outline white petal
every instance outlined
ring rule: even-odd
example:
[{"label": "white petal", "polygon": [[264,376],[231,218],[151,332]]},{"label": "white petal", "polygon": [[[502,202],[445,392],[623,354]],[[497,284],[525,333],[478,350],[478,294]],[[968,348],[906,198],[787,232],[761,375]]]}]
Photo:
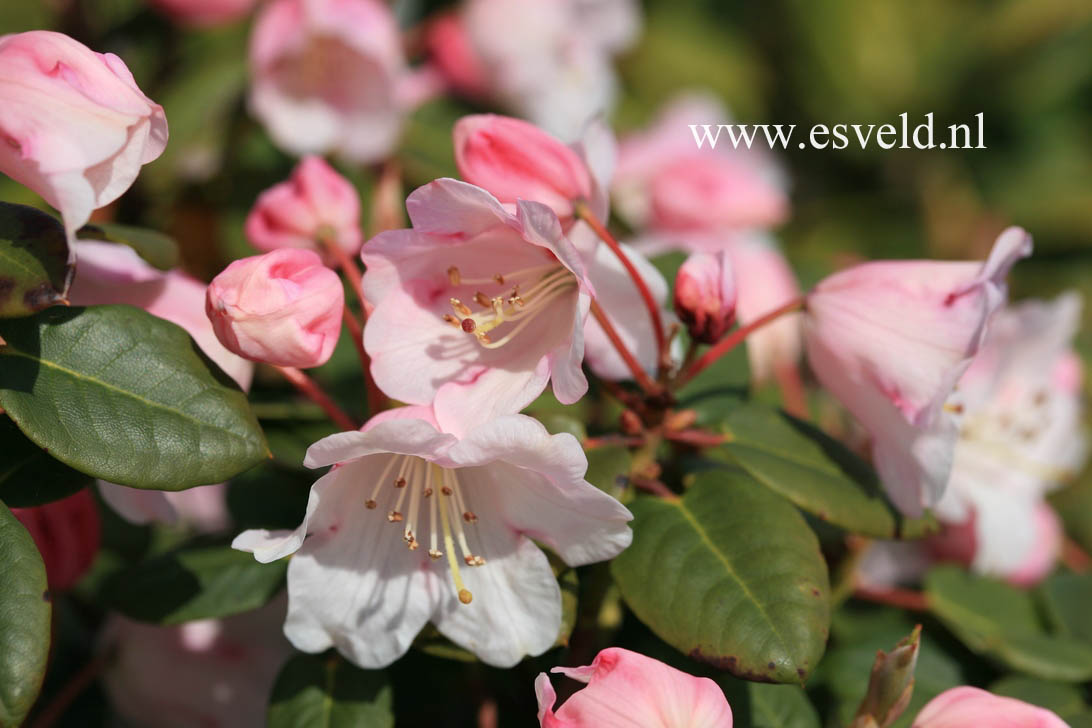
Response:
[{"label": "white petal", "polygon": [[455,437],[438,432],[434,426],[424,420],[414,419],[387,419],[364,432],[356,431],[336,433],[320,440],[309,447],[303,463],[306,467],[317,468],[379,453],[395,453],[416,455],[429,460],[455,442]]},{"label": "white petal", "polygon": [[178,521],[178,514],[163,491],[145,490],[128,487],[99,480],[97,484],[104,501],[127,521],[136,524],[158,523],[173,524]]}]

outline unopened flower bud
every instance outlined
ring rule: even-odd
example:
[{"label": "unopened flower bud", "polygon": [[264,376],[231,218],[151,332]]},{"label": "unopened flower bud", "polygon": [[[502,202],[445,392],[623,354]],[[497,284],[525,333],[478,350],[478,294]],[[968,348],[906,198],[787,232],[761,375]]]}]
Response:
[{"label": "unopened flower bud", "polygon": [[590,170],[578,154],[559,140],[530,123],[517,119],[495,115],[473,115],[462,118],[455,126],[454,139],[456,164],[463,179],[488,191],[503,203],[515,203],[519,200],[537,201],[551,207],[563,224],[571,222],[574,212],[573,201],[591,198],[594,186]]},{"label": "unopened flower bud", "polygon": [[329,359],[339,336],[344,302],[344,291],[339,277],[324,265],[314,251],[287,248],[233,262],[212,281],[207,290],[206,312],[221,343],[229,350],[245,358],[282,366],[313,367],[321,365]]},{"label": "unopened flower bud", "polygon": [[730,260],[723,251],[714,254],[696,253],[690,256],[679,269],[676,278],[674,300],[676,313],[688,327],[691,338],[702,343],[715,344],[728,330],[734,321],[736,302],[736,284]]},{"label": "unopened flower bud", "polygon": [[291,178],[266,190],[259,196],[246,221],[245,232],[251,243],[260,250],[269,251],[285,248],[320,249],[324,238],[331,244],[335,244],[351,256],[358,253],[363,242],[360,227],[360,200],[353,186],[320,157],[310,156],[304,158],[294,170]]}]

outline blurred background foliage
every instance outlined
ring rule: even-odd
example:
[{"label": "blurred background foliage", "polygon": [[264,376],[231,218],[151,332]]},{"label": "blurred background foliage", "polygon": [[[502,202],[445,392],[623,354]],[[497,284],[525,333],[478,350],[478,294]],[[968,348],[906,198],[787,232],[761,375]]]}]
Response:
[{"label": "blurred background foliage", "polygon": [[[779,155],[792,183],[793,217],[778,234],[805,285],[856,258],[897,257],[981,258],[1002,227],[1019,223],[1035,235],[1036,256],[1018,265],[1012,279],[1015,297],[1051,295],[1075,287],[1092,299],[1092,1],[1076,0],[647,0],[644,36],[620,61],[622,92],[612,120],[619,133],[648,124],[662,104],[684,89],[711,89],[720,95],[738,122],[796,124],[799,135],[815,124],[894,124],[905,111],[914,125],[931,112],[938,130],[984,112],[987,150],[787,150]],[[0,33],[48,27],[68,33],[93,48],[122,56],[147,94],[166,108],[172,138],[164,156],[143,170],[135,187],[102,216],[167,232],[179,242],[184,268],[207,280],[229,260],[252,252],[242,233],[243,221],[258,192],[287,177],[295,161],[277,150],[245,109],[248,22],[206,31],[181,31],[137,0],[5,0],[0,3]],[[305,447],[330,429],[308,406],[284,404],[278,382],[266,378],[252,396],[276,457],[273,462],[233,480],[228,501],[240,525],[294,525],[311,475],[298,466]],[[832,646],[808,692],[812,700],[832,717],[853,710],[877,647],[888,649],[914,625],[904,613],[875,608],[841,609],[835,617]],[[502,688],[500,706],[525,705],[533,674],[553,663],[538,659],[507,673],[415,653],[393,667],[393,677],[432,674],[444,688],[423,703],[411,694],[396,696],[398,715],[442,720],[429,712],[445,705],[445,726],[473,718],[452,712],[458,701],[444,692],[471,689],[485,679]],[[440,99],[422,106],[409,121],[398,156],[407,191],[438,176],[455,175],[450,132],[456,118],[475,109],[460,100]],[[987,668],[928,617],[915,706],[952,684],[1009,680],[998,690],[1025,697],[1052,689]],[[114,520],[105,527],[107,556],[80,588],[91,603],[106,574],[120,565],[173,547],[179,538]],[[582,614],[576,629],[621,626],[620,642],[699,674],[704,669],[662,644],[634,619],[624,619],[616,592],[599,595],[600,613]],[[59,606],[61,638],[45,694],[63,685],[91,648],[87,601]],[[343,340],[332,362],[315,373],[344,402],[363,402],[352,344]],[[1057,496],[1073,536],[1092,549],[1092,479]],[[764,700],[788,706],[790,687],[752,687],[720,675],[742,726]],[[412,49],[419,20],[449,2],[395,0]],[[102,695],[92,688],[73,705],[73,725],[104,725]],[[357,184],[368,210],[377,169],[338,167]],[[0,200],[41,205],[28,190],[2,177]],[[1077,345],[1087,361],[1092,357],[1091,304]],[[605,423],[617,413],[581,411],[578,416]],[[590,425],[569,419],[551,429]],[[549,423],[550,405],[536,411]]]}]

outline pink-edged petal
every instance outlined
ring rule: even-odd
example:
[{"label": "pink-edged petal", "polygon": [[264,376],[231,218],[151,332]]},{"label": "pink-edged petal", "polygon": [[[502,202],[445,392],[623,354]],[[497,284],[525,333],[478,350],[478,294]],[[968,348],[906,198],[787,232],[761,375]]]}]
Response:
[{"label": "pink-edged petal", "polygon": [[732,728],[732,712],[719,686],[710,679],[694,677],[640,654],[619,648],[609,648],[600,652],[591,666],[584,668],[554,668],[553,672],[566,674],[588,684],[566,701],[556,712],[563,724],[581,728],[696,728]]},{"label": "pink-edged petal", "polygon": [[466,237],[473,236],[499,224],[512,225],[512,217],[495,197],[479,187],[452,178],[441,178],[416,189],[407,197],[406,208],[414,230],[421,232]]},{"label": "pink-edged petal", "polygon": [[556,693],[546,673],[539,673],[535,681],[535,689],[538,706],[538,711],[537,715],[541,728],[574,728],[571,723],[563,721],[556,716],[553,709],[557,699]]},{"label": "pink-edged petal", "polygon": [[542,357],[537,364],[526,364],[509,368],[493,367],[476,367],[469,378],[445,383],[437,390],[433,404],[437,420],[444,431],[460,435],[483,423],[521,410],[532,402],[545,388],[550,379],[549,357]]},{"label": "pink-edged petal", "polygon": [[342,432],[325,437],[309,447],[304,460],[304,465],[312,469],[380,453],[395,453],[419,456],[431,460],[455,442],[454,436],[439,433],[435,426],[426,420],[391,417],[370,427],[365,431]]},{"label": "pink-edged petal", "polygon": [[979,726],[993,728],[1068,728],[1067,724],[1053,712],[1013,698],[995,696],[982,689],[966,686],[948,689],[926,704],[913,721],[912,728],[966,728]]},{"label": "pink-edged petal", "polygon": [[588,382],[581,366],[585,356],[585,331],[580,324],[585,321],[590,321],[588,315],[591,299],[589,295],[582,291],[579,295],[576,316],[572,329],[572,339],[567,351],[560,347],[550,355],[551,382],[554,395],[562,404],[573,404],[585,395],[588,389]]}]

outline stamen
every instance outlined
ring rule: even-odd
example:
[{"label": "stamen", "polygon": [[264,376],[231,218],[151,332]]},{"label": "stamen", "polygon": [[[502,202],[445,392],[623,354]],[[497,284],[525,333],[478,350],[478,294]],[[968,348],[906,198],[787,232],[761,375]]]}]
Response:
[{"label": "stamen", "polygon": [[476,328],[476,323],[474,319],[469,317],[463,319],[460,324],[462,330],[467,333],[473,333]]},{"label": "stamen", "polygon": [[469,316],[473,313],[470,308],[464,304],[457,298],[452,297],[450,300],[450,304],[455,311],[465,317]]},{"label": "stamen", "polygon": [[456,317],[450,314],[444,314],[443,320],[455,328],[461,328],[461,321]]},{"label": "stamen", "polygon": [[448,280],[452,286],[458,286],[461,282],[461,274],[457,266],[452,266],[447,269]]},{"label": "stamen", "polygon": [[492,307],[492,302],[490,298],[481,291],[477,291],[475,294],[475,300],[478,304],[484,308],[488,308]]},{"label": "stamen", "polygon": [[377,497],[381,488],[389,476],[391,471],[396,463],[404,460],[406,456],[392,456],[377,481],[371,497],[364,502],[368,509],[375,509],[377,506]]},{"label": "stamen", "polygon": [[[464,604],[470,604],[472,600],[472,593],[466,588],[461,576],[458,563],[454,553],[455,549],[449,520],[447,504],[441,504],[440,511],[443,532],[445,549],[446,549],[449,563],[459,600]],[[445,477],[448,471],[442,471]],[[442,488],[441,493],[448,489]],[[439,466],[431,465],[434,469]]]},{"label": "stamen", "polygon": [[505,279],[503,275],[498,273],[493,276],[493,280],[500,285],[504,285]]},{"label": "stamen", "polygon": [[377,502],[373,499],[368,499],[365,503],[367,509],[374,510],[377,506]]}]

